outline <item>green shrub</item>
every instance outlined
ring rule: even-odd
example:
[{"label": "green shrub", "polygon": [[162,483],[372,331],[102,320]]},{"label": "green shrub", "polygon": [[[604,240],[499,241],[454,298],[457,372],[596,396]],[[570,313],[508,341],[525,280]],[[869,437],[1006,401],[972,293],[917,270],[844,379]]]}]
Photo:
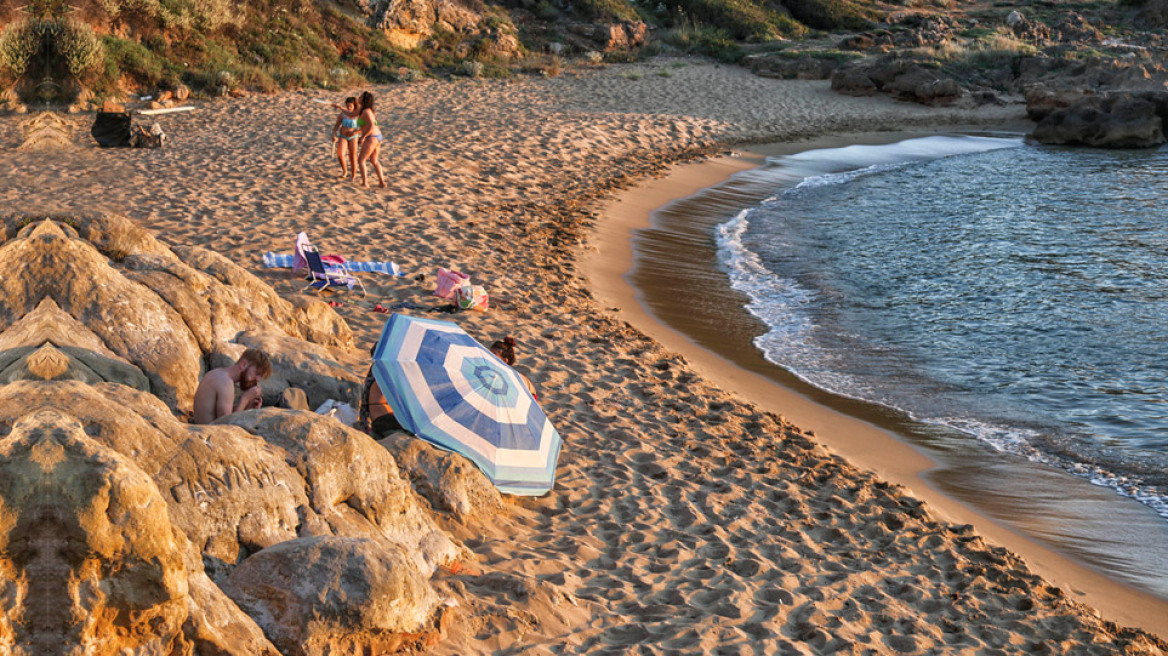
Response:
[{"label": "green shrub", "polygon": [[0,67],[14,77],[20,77],[26,72],[33,57],[39,51],[41,44],[41,39],[29,22],[23,20],[6,24],[0,34]]},{"label": "green shrub", "polygon": [[673,27],[683,29],[712,29],[723,33],[727,38],[735,40],[769,40],[781,36],[797,36],[805,33],[806,28],[798,23],[786,13],[752,0],[673,0],[677,3],[671,7],[671,22]]},{"label": "green shrub", "polygon": [[124,75],[145,83],[150,86],[158,86],[164,82],[177,81],[175,73],[169,69],[166,61],[158,54],[148,49],[138,42],[106,35],[103,39],[106,61],[113,65],[113,70],[107,69],[107,76],[111,73],[114,80]]},{"label": "green shrub", "polygon": [[874,9],[853,0],[784,0],[784,5],[790,12],[792,17],[808,27],[821,30],[861,30],[869,28],[880,17]]},{"label": "green shrub", "polygon": [[104,57],[104,48],[101,40],[88,25],[75,20],[67,19],[58,22],[55,32],[54,44],[58,54],[64,61],[71,75],[79,79],[102,64]]},{"label": "green shrub", "polygon": [[635,21],[641,20],[635,8],[626,0],[574,0],[573,7],[576,13],[585,20],[596,22],[608,22]]},{"label": "green shrub", "polygon": [[739,43],[726,32],[715,28],[700,28],[691,27],[671,30],[666,33],[663,38],[665,42],[689,53],[699,54],[729,63],[737,63],[745,56],[745,52]]}]

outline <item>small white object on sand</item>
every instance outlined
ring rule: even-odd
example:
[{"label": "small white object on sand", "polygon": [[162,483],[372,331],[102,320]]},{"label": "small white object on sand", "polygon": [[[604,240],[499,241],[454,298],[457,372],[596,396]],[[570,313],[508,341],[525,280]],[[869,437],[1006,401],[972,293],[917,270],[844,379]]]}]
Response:
[{"label": "small white object on sand", "polygon": [[180,107],[164,108],[158,109],[138,110],[137,114],[144,115],[158,115],[179,112],[192,111],[196,108],[192,106],[182,106]]}]

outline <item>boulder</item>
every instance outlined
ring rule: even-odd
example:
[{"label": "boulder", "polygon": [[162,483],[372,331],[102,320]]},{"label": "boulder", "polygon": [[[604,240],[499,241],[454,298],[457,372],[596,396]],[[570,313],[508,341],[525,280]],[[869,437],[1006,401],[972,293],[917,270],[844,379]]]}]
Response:
[{"label": "boulder", "polygon": [[825,58],[821,59],[808,54],[795,59],[777,54],[770,53],[764,54],[750,55],[743,60],[743,64],[760,76],[784,79],[795,79],[808,80],[829,79],[838,66],[837,60]]},{"label": "boulder", "polygon": [[6,653],[72,653],[71,648],[94,654],[205,652],[273,655],[277,653],[255,624],[225,597],[205,589],[192,596],[192,577],[202,586],[201,569],[185,537],[170,523],[168,509],[152,479],[127,457],[89,437],[84,424],[61,410],[37,409],[22,416],[0,442],[0,566],[5,604],[0,619],[0,648]]},{"label": "boulder", "polygon": [[607,52],[635,48],[647,44],[648,34],[648,24],[638,21],[626,21],[618,23],[572,23],[567,26],[568,32],[578,37],[576,45],[579,50],[589,50],[596,49]]},{"label": "boulder", "polygon": [[842,39],[837,45],[838,50],[851,51],[864,51],[876,46],[876,41],[870,34],[859,34]]},{"label": "boulder", "polygon": [[287,541],[264,550],[245,560],[224,583],[223,590],[251,616],[257,618],[265,633],[285,656],[311,656],[344,653],[390,653],[418,638],[417,633],[428,627],[440,601],[423,574],[416,569],[401,547],[388,541],[366,538],[314,537]]},{"label": "boulder", "polygon": [[1040,143],[1055,144],[1083,145],[1105,148],[1146,148],[1165,144],[1163,121],[1165,100],[1160,98],[1160,107],[1154,98],[1136,96],[1129,94],[1115,94],[1101,98],[1086,98],[1068,107],[1054,111],[1039,122],[1031,136]]},{"label": "boulder", "polygon": [[[366,435],[316,413],[271,408],[232,414],[211,425],[191,426],[175,417],[208,358],[253,344],[273,349],[284,382],[327,378],[344,395],[353,383],[352,361],[335,348],[338,333],[313,345],[302,338],[343,322],[322,303],[291,305],[237,266],[205,250],[171,249],[131,224],[115,218],[0,219],[0,261],[7,265],[0,300],[0,653],[173,654],[260,655],[387,651],[413,643],[442,617],[429,578],[438,568],[470,555],[438,526],[434,513],[399,470],[393,453]],[[477,493],[455,465],[436,477],[471,500]],[[462,504],[484,513],[491,499]]]},{"label": "boulder", "polygon": [[[262,334],[252,340],[280,349],[279,364],[284,388],[289,381],[309,391],[309,398],[351,394],[355,386],[351,330],[329,306],[317,300],[284,301],[265,283],[220,255],[199,248],[169,248],[127,220],[112,216],[28,220],[7,216],[1,223],[6,238],[0,245],[0,264],[9,272],[0,282],[0,350],[51,344],[93,372],[74,367],[70,376],[85,380],[110,380],[141,388],[130,369],[138,369],[149,390],[179,412],[189,412],[198,381],[214,353],[243,351],[237,337]],[[64,348],[75,347],[97,355],[81,356]],[[275,384],[268,390],[274,402],[282,387]]]},{"label": "boulder", "polygon": [[367,22],[372,27],[383,31],[392,43],[407,49],[417,48],[420,43],[440,30],[453,33],[471,33],[477,29],[483,18],[482,14],[468,3],[452,0],[418,0],[410,2],[399,2],[392,0],[364,0],[358,4],[368,17]]},{"label": "boulder", "polygon": [[313,515],[322,523],[317,533],[386,538],[409,547],[419,570],[431,573],[439,566],[462,555],[452,543],[441,544],[434,541],[437,528],[426,507],[399,471],[393,455],[365,434],[345,426],[332,418],[311,413],[267,409],[222,417],[219,422],[244,428],[281,452],[286,463],[298,472],[310,509],[298,511],[305,516]]},{"label": "boulder", "polygon": [[503,502],[499,491],[474,464],[459,454],[435,448],[426,441],[402,432],[396,432],[379,441],[382,446],[393,453],[403,471],[410,477],[414,489],[430,502],[431,506],[437,510],[454,514],[461,521],[482,521],[488,519],[503,508]]},{"label": "boulder", "polygon": [[1078,91],[1069,92],[1061,91],[1056,92],[1044,85],[1034,85],[1026,90],[1025,95],[1027,115],[1032,120],[1038,122],[1057,110],[1071,106],[1085,97],[1083,93]]},{"label": "boulder", "polygon": [[883,90],[895,98],[933,106],[950,104],[962,96],[963,90],[953,79],[943,76],[935,70],[919,66],[913,66],[886,85]]},{"label": "boulder", "polygon": [[1063,42],[1098,43],[1103,40],[1103,35],[1096,27],[1092,25],[1082,16],[1074,12],[1066,12],[1053,27],[1052,34],[1054,39]]},{"label": "boulder", "polygon": [[864,67],[854,66],[845,66],[834,71],[831,77],[831,90],[841,94],[851,96],[874,96],[878,91],[877,85],[868,75]]}]

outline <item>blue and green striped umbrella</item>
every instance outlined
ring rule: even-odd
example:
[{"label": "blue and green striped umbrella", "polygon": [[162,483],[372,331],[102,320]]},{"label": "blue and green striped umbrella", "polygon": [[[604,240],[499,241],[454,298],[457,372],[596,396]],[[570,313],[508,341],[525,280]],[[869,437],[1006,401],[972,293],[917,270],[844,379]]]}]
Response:
[{"label": "blue and green striped umbrella", "polygon": [[538,496],[552,489],[562,440],[517,373],[454,323],[395,314],[386,323],[373,356],[373,373],[399,423],[408,431],[444,449],[457,452],[472,460],[503,493]]}]

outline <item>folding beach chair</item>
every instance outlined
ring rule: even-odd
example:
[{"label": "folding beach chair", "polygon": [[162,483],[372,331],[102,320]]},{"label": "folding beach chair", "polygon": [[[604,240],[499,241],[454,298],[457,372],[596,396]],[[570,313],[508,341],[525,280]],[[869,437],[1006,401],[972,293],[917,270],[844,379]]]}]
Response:
[{"label": "folding beach chair", "polygon": [[302,251],[312,280],[305,289],[313,288],[319,292],[333,287],[344,286],[351,290],[355,285],[360,287],[363,296],[367,296],[366,290],[361,280],[350,273],[343,264],[327,265],[323,262],[319,253],[313,249],[307,248]]}]

